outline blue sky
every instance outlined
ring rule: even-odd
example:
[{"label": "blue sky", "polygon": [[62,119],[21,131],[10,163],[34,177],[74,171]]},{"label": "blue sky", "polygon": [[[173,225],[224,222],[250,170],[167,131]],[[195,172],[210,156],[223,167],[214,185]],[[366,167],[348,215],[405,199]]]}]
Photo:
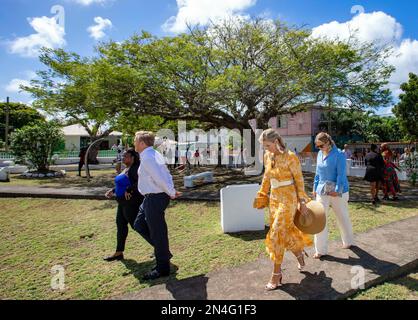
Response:
[{"label": "blue sky", "polygon": [[[398,68],[391,80],[391,89],[395,97],[399,94],[399,83],[406,80],[408,72],[418,72],[418,22],[417,18],[418,2],[404,0],[368,1],[284,0],[156,0],[150,1],[136,0],[0,0],[0,102],[8,96],[14,101],[31,102],[31,97],[18,91],[18,85],[27,82],[35,76],[34,72],[43,68],[37,58],[37,50],[41,44],[53,47],[60,47],[85,55],[92,55],[96,44],[100,41],[114,40],[120,41],[143,29],[157,35],[172,35],[182,31],[186,22],[205,24],[210,19],[215,20],[226,15],[257,16],[261,15],[273,19],[279,18],[290,24],[306,25],[315,29],[318,35],[336,36],[344,37],[349,25],[358,27],[362,40],[380,39],[393,42],[395,54],[390,62]],[[55,4],[64,7],[65,23],[61,24],[58,12],[51,13],[51,9]],[[390,112],[390,108],[379,110],[382,114]],[[352,13],[353,5],[360,10]]]}]

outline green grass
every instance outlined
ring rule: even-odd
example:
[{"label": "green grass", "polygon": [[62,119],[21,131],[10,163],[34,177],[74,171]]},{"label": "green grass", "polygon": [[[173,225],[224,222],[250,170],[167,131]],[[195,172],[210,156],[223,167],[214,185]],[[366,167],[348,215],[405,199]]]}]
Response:
[{"label": "green grass", "polygon": [[[134,232],[130,230],[125,255],[126,261],[110,263],[102,262],[102,257],[113,252],[115,245],[115,203],[110,201],[31,199],[0,199],[0,290],[0,299],[102,299],[139,290],[161,282],[141,282],[140,277],[154,265],[150,257],[152,248]],[[226,235],[221,232],[219,203],[173,202],[167,211],[167,220],[169,228],[170,248],[174,255],[172,262],[177,270],[170,279],[181,279],[203,274],[222,268],[239,265],[256,259],[265,252],[264,245],[265,232],[254,232],[231,235]],[[403,202],[396,205],[383,205],[375,210],[370,205],[350,204],[351,214],[355,232],[363,232],[381,225],[416,215],[417,202]],[[51,269],[54,265],[63,265],[65,269],[65,278],[66,290],[61,293],[50,289]],[[338,237],[331,214],[331,238]]]},{"label": "green grass", "polygon": [[418,300],[418,269],[415,272],[408,275],[408,276],[379,285],[361,292],[352,299],[357,300]]}]

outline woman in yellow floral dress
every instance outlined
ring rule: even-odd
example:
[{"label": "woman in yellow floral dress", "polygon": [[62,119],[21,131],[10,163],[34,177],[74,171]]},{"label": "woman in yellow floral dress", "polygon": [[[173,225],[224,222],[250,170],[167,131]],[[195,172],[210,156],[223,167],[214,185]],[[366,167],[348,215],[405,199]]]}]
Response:
[{"label": "woman in yellow floral dress", "polygon": [[296,257],[299,263],[298,267],[301,271],[305,265],[303,254],[305,247],[312,245],[312,239],[307,235],[301,232],[294,224],[293,219],[299,204],[301,213],[306,215],[307,211],[306,203],[310,201],[310,199],[305,192],[302,172],[300,163],[298,157],[292,152],[286,149],[283,139],[275,129],[268,129],[261,134],[260,141],[266,151],[264,157],[265,171],[261,187],[254,202],[254,207],[260,209],[269,207],[269,211],[270,229],[267,235],[265,243],[267,252],[274,263],[274,267],[271,279],[265,288],[268,290],[275,290],[282,281],[281,265],[284,257],[285,250],[290,250]]}]

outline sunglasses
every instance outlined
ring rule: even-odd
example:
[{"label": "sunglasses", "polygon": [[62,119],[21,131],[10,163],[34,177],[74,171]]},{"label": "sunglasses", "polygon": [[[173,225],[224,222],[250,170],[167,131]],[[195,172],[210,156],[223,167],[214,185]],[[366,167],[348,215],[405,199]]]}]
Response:
[{"label": "sunglasses", "polygon": [[317,148],[320,149],[324,148],[325,146],[325,144],[320,144],[322,145],[317,145]]}]

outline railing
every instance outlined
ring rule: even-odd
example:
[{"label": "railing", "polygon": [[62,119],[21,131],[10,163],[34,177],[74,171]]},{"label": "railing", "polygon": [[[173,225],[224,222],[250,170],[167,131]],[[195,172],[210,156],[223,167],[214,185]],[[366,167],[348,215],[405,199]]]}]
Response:
[{"label": "railing", "polygon": [[7,152],[0,152],[0,160],[13,160],[14,158],[14,157],[11,153]]},{"label": "railing", "polygon": [[358,158],[352,159],[351,165],[352,167],[356,167],[365,168],[366,167],[365,162],[365,158],[363,157]]},{"label": "railing", "polygon": [[[62,152],[57,152],[53,154],[56,155],[57,155],[58,159],[64,159],[79,158],[79,151],[60,151]],[[115,158],[117,154],[117,151],[111,150],[99,150],[98,157],[101,158]]]}]

